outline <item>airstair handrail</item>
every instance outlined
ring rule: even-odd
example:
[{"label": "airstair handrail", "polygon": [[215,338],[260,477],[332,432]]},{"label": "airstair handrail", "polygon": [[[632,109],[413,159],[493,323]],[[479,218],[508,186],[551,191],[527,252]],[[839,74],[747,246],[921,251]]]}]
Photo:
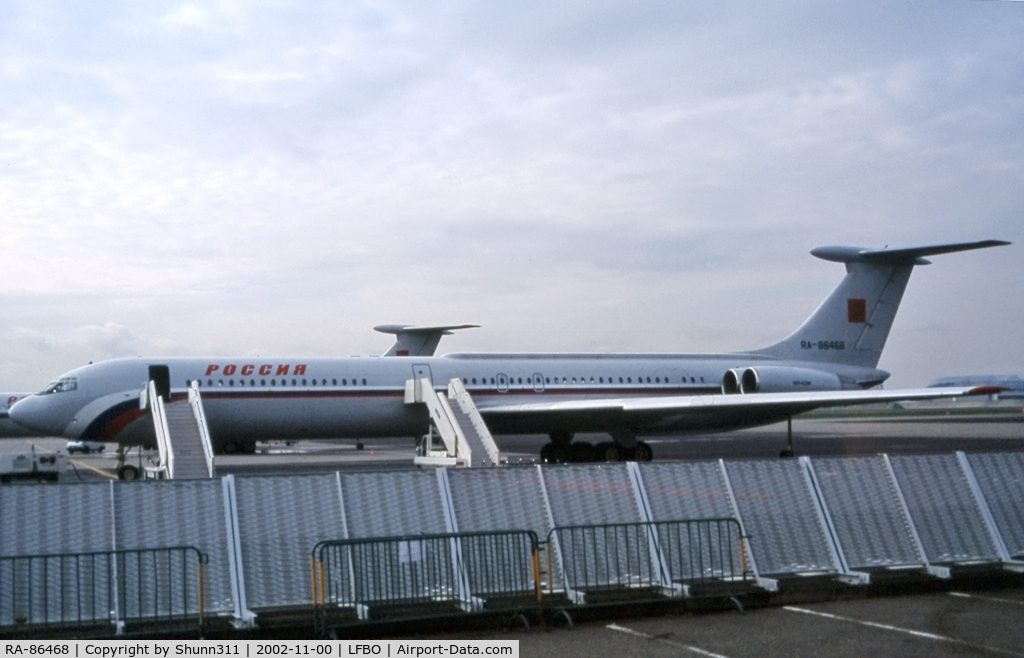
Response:
[{"label": "airstair handrail", "polygon": [[500,452],[488,428],[471,397],[460,378],[452,378],[448,386],[448,397],[456,402],[469,419],[477,433],[492,464],[497,466],[501,464]]},{"label": "airstair handrail", "polygon": [[174,456],[170,441],[170,436],[163,399],[157,392],[155,382],[151,380],[147,383],[146,394],[141,401],[143,407],[147,406],[150,408],[154,423],[157,445],[160,456],[160,466],[165,467],[168,478],[174,478]]},{"label": "airstair handrail", "polygon": [[188,391],[188,400],[192,409],[193,414],[196,421],[202,444],[209,477],[214,477],[214,455],[212,445],[212,440],[210,435],[197,380],[193,380],[190,384]]}]

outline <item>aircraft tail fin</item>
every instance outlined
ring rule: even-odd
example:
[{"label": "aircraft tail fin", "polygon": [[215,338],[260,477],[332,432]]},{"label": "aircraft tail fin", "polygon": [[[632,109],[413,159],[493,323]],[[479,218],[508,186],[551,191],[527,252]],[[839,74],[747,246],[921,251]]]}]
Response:
[{"label": "aircraft tail fin", "polygon": [[373,327],[377,331],[396,335],[396,343],[382,356],[432,356],[443,336],[452,334],[453,330],[476,328],[480,325],[465,324],[461,325],[429,326],[418,327],[407,325],[393,325],[389,324]]},{"label": "aircraft tail fin", "polygon": [[847,272],[846,276],[809,318],[792,334],[781,342],[754,352],[781,358],[846,364],[874,368],[878,363],[913,267],[931,263],[924,257],[1011,244],[1003,241],[987,240],[983,241],[900,249],[884,249],[878,250],[844,246],[830,246],[813,249],[811,254],[824,260],[845,263]]}]

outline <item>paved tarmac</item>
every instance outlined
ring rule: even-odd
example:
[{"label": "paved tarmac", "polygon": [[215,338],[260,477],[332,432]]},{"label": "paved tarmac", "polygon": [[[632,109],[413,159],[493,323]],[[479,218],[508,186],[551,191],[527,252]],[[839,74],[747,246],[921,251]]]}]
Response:
[{"label": "paved tarmac", "polygon": [[1024,588],[963,591],[789,605],[713,614],[675,614],[643,618],[625,618],[580,624],[571,629],[542,627],[527,631],[416,636],[416,639],[512,639],[520,641],[520,656],[591,656],[598,658],[693,656],[740,658],[764,658],[777,656],[900,657],[1024,656],[1024,633],[1020,633],[1024,616]]},{"label": "paved tarmac", "polygon": [[[797,455],[824,456],[858,455],[884,453],[895,454],[1020,451],[1024,450],[1024,408],[1018,413],[943,417],[905,418],[799,418],[793,422],[794,446]],[[389,440],[365,439],[363,450],[357,450],[354,441],[300,441],[292,445],[281,443],[258,444],[258,455],[217,455],[217,474],[249,475],[330,472],[337,470],[384,470],[413,468],[414,445],[411,438]],[[774,458],[786,447],[787,431],[785,422],[769,426],[702,436],[648,438],[656,460],[680,460]],[[74,468],[66,479],[88,481],[114,477],[114,444],[108,444],[105,453],[89,455],[72,455],[71,461]],[[540,449],[549,439],[544,435],[496,436],[504,457],[512,464],[536,464]],[[25,452],[35,448],[48,452],[64,450],[67,442],[61,439],[10,439],[0,441],[0,452]],[[596,435],[578,435],[575,440],[606,441],[607,436]],[[155,451],[142,454],[142,465],[156,459]],[[139,452],[132,449],[128,462],[139,465]]]}]

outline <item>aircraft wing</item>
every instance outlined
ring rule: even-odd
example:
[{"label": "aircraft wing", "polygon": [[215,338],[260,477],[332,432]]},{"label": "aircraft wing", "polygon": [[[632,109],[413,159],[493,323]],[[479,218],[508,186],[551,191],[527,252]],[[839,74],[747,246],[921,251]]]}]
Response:
[{"label": "aircraft wing", "polygon": [[543,403],[499,404],[481,404],[479,409],[482,416],[526,417],[532,415],[548,415],[570,424],[575,418],[584,421],[597,415],[610,419],[616,419],[624,426],[642,426],[652,430],[672,428],[673,423],[685,422],[687,415],[694,418],[712,416],[723,418],[722,426],[729,426],[728,418],[781,418],[820,408],[902,401],[929,400],[999,393],[1003,388],[992,386],[852,391],[831,391],[786,393],[724,394],[684,396],[649,396],[626,398],[587,399],[555,401]]}]

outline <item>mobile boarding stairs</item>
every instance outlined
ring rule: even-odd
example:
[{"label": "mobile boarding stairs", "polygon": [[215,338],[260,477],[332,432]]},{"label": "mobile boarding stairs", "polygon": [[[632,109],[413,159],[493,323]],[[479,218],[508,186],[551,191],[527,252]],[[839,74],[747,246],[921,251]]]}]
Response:
[{"label": "mobile boarding stairs", "polygon": [[146,479],[185,479],[212,478],[214,474],[214,454],[199,389],[195,381],[189,386],[187,398],[167,401],[158,393],[155,381],[150,381],[140,397],[140,408],[150,408],[156,433],[159,456],[159,465],[145,468]]},{"label": "mobile boarding stairs", "polygon": [[420,440],[414,462],[417,466],[475,467],[482,466],[497,466],[502,464],[501,456],[494,440],[470,395],[459,378],[452,378],[448,384],[446,396],[438,395],[429,378],[416,378],[405,381],[405,404],[425,403],[430,415],[430,425],[428,433]]}]

